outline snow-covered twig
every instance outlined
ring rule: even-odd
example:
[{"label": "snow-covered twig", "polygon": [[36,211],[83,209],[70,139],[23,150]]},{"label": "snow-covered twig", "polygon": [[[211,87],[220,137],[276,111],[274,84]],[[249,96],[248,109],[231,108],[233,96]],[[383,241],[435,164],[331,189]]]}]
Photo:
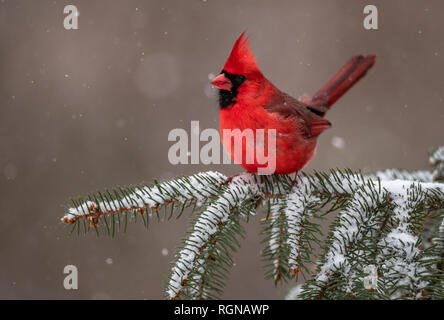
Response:
[{"label": "snow-covered twig", "polygon": [[167,295],[170,299],[185,298],[208,298],[211,294],[210,290],[219,292],[220,286],[219,282],[210,279],[219,276],[223,276],[225,270],[232,265],[231,251],[235,249],[236,245],[230,245],[224,238],[229,237],[232,243],[236,243],[236,237],[241,236],[242,232],[239,223],[239,218],[246,218],[250,215],[254,215],[256,207],[262,200],[280,196],[277,190],[285,191],[288,187],[288,181],[271,184],[267,179],[251,174],[244,174],[235,177],[222,188],[217,199],[213,202],[197,217],[190,235],[185,239],[183,248],[179,251],[177,260],[172,270],[167,290]]},{"label": "snow-covered twig", "polygon": [[411,171],[405,170],[391,169],[387,169],[383,171],[378,171],[373,175],[369,175],[368,177],[376,179],[378,178],[384,181],[400,180],[411,181],[428,182],[432,182],[434,177],[434,173],[426,170]]},{"label": "snow-covered twig", "polygon": [[268,247],[263,251],[263,255],[266,260],[273,262],[268,269],[268,276],[273,278],[277,284],[283,279],[290,279],[299,274],[301,268],[306,268],[303,264],[303,260],[308,257],[312,248],[309,240],[316,241],[316,234],[321,234],[316,225],[309,222],[315,212],[319,207],[320,200],[305,177],[299,177],[292,189],[285,197],[280,198],[270,201],[270,218],[265,223],[264,231],[265,237],[265,241],[268,242]]},{"label": "snow-covered twig", "polygon": [[[343,282],[344,290],[352,296],[357,284],[362,284],[363,269],[367,264],[362,262],[371,261],[369,254],[373,254],[375,250],[368,250],[377,235],[384,232],[384,228],[388,227],[387,218],[399,224],[376,246],[383,250],[390,250],[405,254],[407,246],[418,245],[417,238],[407,224],[418,218],[418,207],[435,206],[439,208],[443,206],[444,185],[433,183],[424,183],[400,180],[388,181],[375,181],[367,179],[359,175],[341,174],[333,174],[333,177],[320,177],[311,181],[320,192],[335,193],[339,192],[349,194],[350,198],[340,213],[330,236],[323,262],[319,267],[319,271],[315,278],[304,289],[308,292],[318,292],[317,298],[323,298],[331,280],[339,275]],[[419,272],[417,266],[410,264],[404,268]],[[415,203],[411,202],[412,194],[421,195],[420,199],[415,197]],[[327,181],[335,181],[335,184],[328,184]],[[406,256],[403,263],[409,263]],[[402,247],[397,244],[403,243]],[[407,242],[404,246],[403,240]],[[394,267],[395,263],[390,265]]]},{"label": "snow-covered twig", "polygon": [[[367,176],[347,170],[332,170],[326,173],[300,174],[295,178],[285,175],[264,176],[247,173],[228,178],[217,172],[201,173],[165,182],[94,193],[83,199],[74,200],[73,205],[62,218],[63,222],[79,226],[83,221],[85,230],[102,225],[114,234],[115,225],[120,226],[120,218],[127,220],[128,216],[141,216],[146,226],[152,214],[159,217],[158,208],[171,209],[168,219],[180,209],[179,217],[187,207],[198,208],[200,213],[193,215],[192,227],[176,256],[166,290],[166,296],[170,299],[206,299],[219,297],[233,261],[232,255],[239,245],[239,238],[244,236],[242,222],[255,215],[261,205],[267,212],[262,225],[266,246],[262,253],[268,267],[267,275],[277,283],[298,277],[301,270],[304,277],[312,272],[309,267],[316,259],[312,243],[320,245],[324,252],[318,260],[316,274],[296,291],[295,297],[312,299],[359,298],[423,298],[429,296],[444,298],[444,244],[444,184],[437,182],[443,174],[444,158],[442,149],[432,155],[430,160],[434,168],[433,172],[422,171],[410,172],[399,170],[388,170]],[[333,212],[339,213],[324,244],[320,243],[320,226],[315,220]],[[440,218],[437,236],[430,228],[430,240],[424,248],[422,240],[425,217]],[[373,283],[369,288],[364,281],[369,264],[377,269],[377,286]]]},{"label": "snow-covered twig", "polygon": [[[114,216],[124,214],[126,219],[130,213],[138,214],[143,217],[147,216],[148,210],[157,211],[161,205],[170,205],[179,207],[183,210],[185,206],[193,203],[197,206],[201,206],[204,203],[211,197],[216,195],[219,191],[219,187],[227,178],[221,173],[211,171],[160,183],[156,183],[152,186],[146,185],[116,189],[111,191],[99,192],[89,195],[87,199],[81,199],[73,200],[74,206],[68,209],[68,211],[61,219],[62,222],[73,224],[83,220],[89,220],[91,228],[97,226],[100,218],[106,219],[106,217],[111,216],[114,225]],[[108,228],[108,224],[105,219],[104,223]]]}]

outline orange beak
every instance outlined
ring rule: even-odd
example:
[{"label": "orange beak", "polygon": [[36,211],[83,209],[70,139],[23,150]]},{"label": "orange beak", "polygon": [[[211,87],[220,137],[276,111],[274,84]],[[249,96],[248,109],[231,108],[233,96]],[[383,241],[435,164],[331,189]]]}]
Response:
[{"label": "orange beak", "polygon": [[212,80],[212,85],[222,90],[230,91],[232,87],[232,84],[230,80],[222,73]]}]

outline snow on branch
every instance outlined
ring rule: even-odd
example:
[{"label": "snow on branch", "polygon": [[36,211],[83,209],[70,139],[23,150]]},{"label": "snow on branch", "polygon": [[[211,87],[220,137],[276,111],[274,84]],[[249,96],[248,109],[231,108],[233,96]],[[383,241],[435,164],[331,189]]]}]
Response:
[{"label": "snow on branch", "polygon": [[288,268],[288,259],[290,248],[288,245],[288,227],[285,213],[286,207],[286,201],[283,199],[274,199],[270,201],[270,226],[263,232],[267,235],[266,239],[268,243],[268,247],[263,251],[263,255],[268,261],[272,262],[269,273],[266,278],[274,278],[275,282],[277,283],[281,281],[282,276],[286,276],[286,271]]},{"label": "snow on branch", "polygon": [[[314,279],[308,282],[304,288],[306,298],[324,298],[330,286],[334,285],[339,292],[338,287],[351,298],[355,297],[355,293],[363,284],[364,267],[370,265],[372,260],[376,264],[382,264],[382,258],[373,259],[380,249],[384,255],[387,249],[392,254],[404,255],[402,259],[388,260],[384,267],[396,268],[404,274],[398,274],[398,279],[404,279],[420,272],[420,264],[413,262],[415,258],[414,251],[419,245],[418,237],[413,232],[418,231],[414,224],[418,224],[425,215],[434,209],[444,208],[444,185],[433,183],[424,183],[400,180],[388,181],[376,181],[365,178],[357,174],[335,172],[329,177],[322,174],[310,179],[320,193],[342,193],[348,195],[349,199],[340,210],[338,217],[329,236],[326,247],[327,249],[318,268],[318,272]],[[374,241],[383,235],[387,235],[379,243]],[[427,284],[421,283],[418,287],[425,287]],[[386,281],[391,281],[388,273]],[[401,267],[401,260],[405,265]]]},{"label": "snow on branch", "polygon": [[399,180],[413,181],[426,182],[432,182],[434,179],[434,173],[429,171],[424,170],[414,171],[403,170],[391,169],[387,169],[383,171],[379,171],[374,175],[370,175],[368,176],[376,179],[378,178],[384,181]]},{"label": "snow on branch", "polygon": [[395,299],[401,296],[410,297],[417,299],[426,294],[426,289],[429,284],[425,279],[428,273],[427,262],[428,257],[424,257],[419,238],[415,233],[413,223],[418,214],[417,209],[426,199],[428,192],[422,193],[418,186],[412,185],[407,188],[403,194],[395,194],[393,201],[396,204],[393,210],[393,214],[391,218],[394,222],[394,228],[377,244],[381,249],[376,259],[377,264],[381,267],[382,276],[379,284],[392,292],[390,298]]},{"label": "snow on branch", "polygon": [[[316,173],[312,175],[303,175],[294,180],[287,176],[274,176],[268,177],[244,174],[235,178],[222,188],[217,198],[206,207],[201,215],[197,217],[190,235],[185,240],[172,271],[166,294],[171,299],[184,298],[199,299],[216,297],[220,294],[223,282],[232,264],[231,256],[238,246],[238,240],[243,234],[241,220],[255,214],[257,207],[265,201],[269,204],[264,226],[265,240],[268,244],[262,254],[269,265],[268,277],[272,277],[276,283],[296,277],[302,267],[308,271],[303,262],[309,262],[312,251],[311,242],[320,235],[319,227],[310,220],[328,203],[334,202],[327,212],[339,210],[339,215],[328,240],[328,250],[324,256],[317,275],[305,290],[316,294],[316,298],[323,298],[333,278],[340,274],[345,292],[351,296],[362,286],[363,267],[375,258],[381,250],[378,240],[387,241],[397,236],[406,239],[415,237],[415,228],[406,226],[400,234],[400,217],[408,220],[409,225],[413,226],[431,210],[444,207],[444,186],[436,183],[424,183],[400,180],[390,181],[373,180],[353,172],[336,170],[329,173]],[[420,194],[415,203],[404,207],[413,194]],[[421,263],[416,266],[409,264],[409,270],[420,271]],[[398,252],[405,253],[405,248],[398,248]],[[356,261],[360,262],[356,268]]]},{"label": "snow on branch", "polygon": [[[444,184],[439,182],[444,175],[444,148],[440,148],[429,157],[434,171],[418,171],[388,170],[365,176],[348,170],[333,170],[324,173],[300,174],[295,178],[285,175],[258,175],[247,173],[229,178],[217,172],[206,172],[151,185],[135,186],[94,193],[82,199],[73,200],[73,205],[62,218],[62,222],[71,224],[79,230],[82,222],[85,231],[103,225],[110,235],[127,224],[128,217],[136,221],[139,216],[146,227],[153,215],[159,217],[159,208],[164,207],[165,217],[180,216],[185,209],[200,210],[193,217],[189,231],[176,255],[168,281],[165,294],[168,299],[209,299],[219,297],[233,263],[232,256],[244,234],[243,224],[262,209],[266,216],[261,220],[265,247],[261,253],[266,264],[266,275],[277,283],[297,278],[300,274],[312,277],[292,293],[292,297],[311,299],[333,299],[356,298],[362,299],[393,298],[419,299],[429,296],[444,298]],[[319,240],[322,236],[318,220],[331,213],[338,214],[324,243]],[[432,217],[439,221],[426,246],[423,240],[424,220]],[[368,286],[363,280],[367,275],[369,265],[377,271],[377,285]],[[312,276],[311,264],[317,260],[317,272]],[[319,245],[323,252],[318,256],[314,251],[314,245]]]},{"label": "snow on branch", "polygon": [[[113,235],[115,231],[115,224],[120,222],[120,215],[124,216],[126,226],[128,217],[132,213],[135,220],[139,214],[146,226],[148,223],[148,216],[158,212],[159,206],[171,205],[171,215],[174,209],[181,209],[180,214],[187,207],[192,205],[197,206],[201,206],[211,197],[216,195],[219,191],[219,187],[227,178],[219,172],[207,172],[160,183],[155,182],[154,186],[145,185],[115,189],[111,191],[99,192],[90,195],[85,199],[72,200],[74,206],[68,209],[68,211],[61,219],[62,222],[73,224],[80,230],[80,221],[89,220],[89,227],[95,228],[102,221],[108,232],[112,229]],[[109,215],[111,222],[106,219]],[[85,230],[88,230],[85,224]]]},{"label": "snow on branch", "polygon": [[376,178],[386,181],[397,180],[397,179],[402,180],[415,181],[426,182],[430,182],[444,180],[444,146],[440,147],[430,154],[429,161],[430,165],[433,167],[433,171],[423,170],[412,171],[395,169],[387,169],[382,171],[378,171],[373,175],[369,175],[369,177]]},{"label": "snow on branch", "polygon": [[210,298],[221,292],[222,282],[232,264],[231,252],[235,250],[238,244],[238,238],[244,233],[239,220],[254,215],[257,207],[263,200],[282,196],[281,192],[290,189],[290,180],[285,177],[281,179],[273,179],[277,183],[272,183],[272,178],[250,174],[244,174],[234,178],[222,188],[217,199],[208,206],[195,220],[192,232],[184,241],[183,247],[178,254],[177,260],[172,270],[167,290],[167,296],[171,299],[186,298],[197,299]]},{"label": "snow on branch", "polygon": [[270,203],[269,213],[270,219],[265,219],[263,230],[265,237],[264,242],[268,243],[262,254],[266,261],[273,262],[268,266],[267,277],[273,278],[277,284],[283,279],[288,280],[299,274],[301,268],[308,272],[304,262],[309,262],[309,256],[312,250],[311,241],[318,242],[317,236],[321,234],[317,224],[310,221],[316,214],[316,209],[319,209],[320,199],[313,191],[311,186],[306,178],[299,178],[295,183],[290,193],[284,197],[271,200]]}]

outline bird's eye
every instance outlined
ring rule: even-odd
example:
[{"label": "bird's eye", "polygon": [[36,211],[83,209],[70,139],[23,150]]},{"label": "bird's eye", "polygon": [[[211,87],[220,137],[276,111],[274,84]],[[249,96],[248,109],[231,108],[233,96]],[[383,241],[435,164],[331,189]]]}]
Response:
[{"label": "bird's eye", "polygon": [[242,75],[236,75],[234,79],[234,82],[236,83],[234,83],[236,86],[240,86],[246,79],[246,77]]}]

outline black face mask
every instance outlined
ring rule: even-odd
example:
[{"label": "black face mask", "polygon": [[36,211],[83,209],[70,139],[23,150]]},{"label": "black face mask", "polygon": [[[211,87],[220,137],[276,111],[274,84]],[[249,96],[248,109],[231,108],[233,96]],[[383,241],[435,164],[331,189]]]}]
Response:
[{"label": "black face mask", "polygon": [[219,90],[219,104],[221,109],[226,108],[231,105],[234,104],[235,101],[234,101],[238,94],[238,89],[241,84],[246,80],[246,77],[242,75],[238,75],[232,74],[229,73],[224,70],[222,70],[221,74],[223,73],[231,82],[232,83],[232,87],[230,91],[226,90]]}]

